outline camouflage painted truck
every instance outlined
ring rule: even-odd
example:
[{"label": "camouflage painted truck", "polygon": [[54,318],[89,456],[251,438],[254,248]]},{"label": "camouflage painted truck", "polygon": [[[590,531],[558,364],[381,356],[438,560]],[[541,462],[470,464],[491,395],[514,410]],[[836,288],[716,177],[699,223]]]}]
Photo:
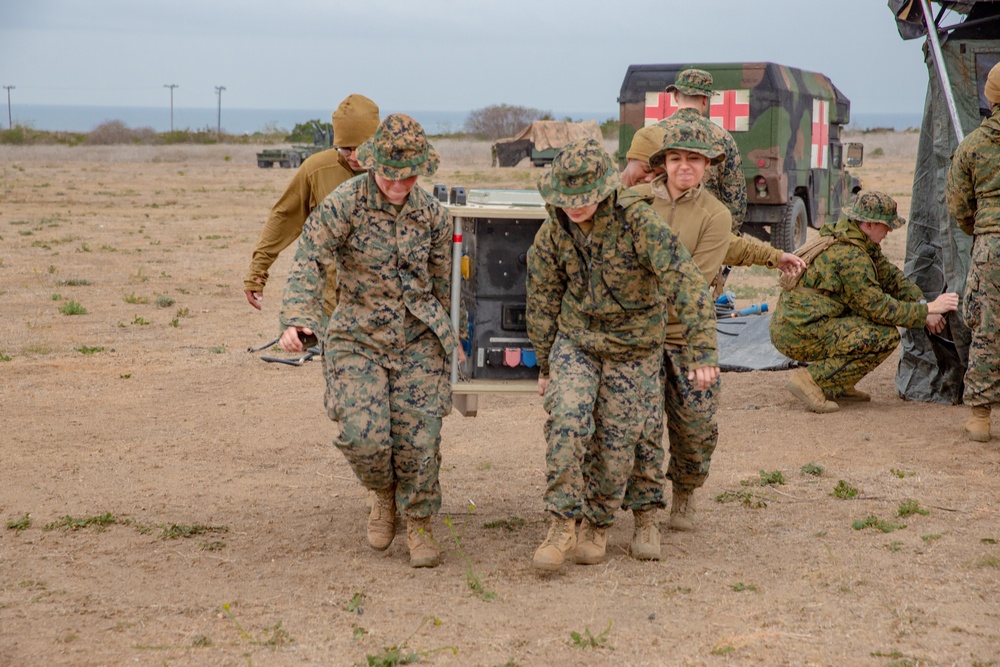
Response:
[{"label": "camouflage painted truck", "polygon": [[283,168],[298,168],[305,159],[315,153],[331,148],[333,144],[333,137],[332,128],[326,128],[315,120],[310,122],[313,134],[313,145],[294,145],[289,148],[266,149],[256,154],[258,168],[270,168],[277,164]]},{"label": "camouflage painted truck", "polygon": [[681,64],[630,65],[620,90],[620,157],[622,161],[636,131],[670,116],[678,108],[673,94],[664,91],[680,71],[692,66],[712,73],[715,92],[710,104],[710,119],[731,133],[740,149],[747,185],[748,210],[742,230],[788,252],[804,244],[808,225],[818,229],[828,217],[838,217],[842,207],[861,188],[858,180],[845,171],[845,166],[861,166],[863,155],[862,144],[841,144],[841,133],[850,120],[850,102],[825,75],[772,63]]}]

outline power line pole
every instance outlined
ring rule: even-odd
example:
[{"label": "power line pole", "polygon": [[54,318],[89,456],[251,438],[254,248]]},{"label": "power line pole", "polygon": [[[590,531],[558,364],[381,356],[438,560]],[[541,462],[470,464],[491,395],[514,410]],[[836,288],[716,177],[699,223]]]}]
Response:
[{"label": "power line pole", "polygon": [[13,130],[11,111],[11,100],[10,91],[16,87],[12,85],[4,85],[3,88],[7,91],[8,113],[8,121],[9,129]]},{"label": "power line pole", "polygon": [[225,86],[216,86],[215,88],[218,98],[218,105],[217,128],[217,135],[221,135],[221,97],[222,91],[226,90]]},{"label": "power line pole", "polygon": [[173,132],[174,130],[173,104],[173,89],[180,86],[176,84],[164,84],[164,87],[170,88],[170,131]]}]

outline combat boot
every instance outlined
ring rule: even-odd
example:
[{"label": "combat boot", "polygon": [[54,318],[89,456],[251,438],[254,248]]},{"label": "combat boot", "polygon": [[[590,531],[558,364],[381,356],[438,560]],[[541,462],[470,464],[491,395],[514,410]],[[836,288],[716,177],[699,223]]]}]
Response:
[{"label": "combat boot", "polygon": [[410,566],[414,568],[435,567],[440,564],[440,551],[435,542],[431,530],[431,517],[409,517],[407,521],[407,542],[410,554]]},{"label": "combat boot", "polygon": [[376,550],[383,551],[391,545],[395,534],[395,489],[393,485],[383,490],[376,491],[367,525],[367,537],[369,545]]},{"label": "combat boot", "polygon": [[374,505],[377,492],[372,489],[368,489],[367,492],[365,502],[365,507],[366,511],[371,512]]},{"label": "combat boot", "polygon": [[675,485],[672,492],[672,500],[670,509],[669,528],[676,531],[690,532],[695,530],[695,514],[696,512],[693,499],[693,489],[686,489],[678,487]]},{"label": "combat boot", "polygon": [[556,571],[561,567],[568,553],[576,547],[577,542],[574,518],[565,519],[553,516],[546,539],[542,543],[535,552],[532,563],[534,568],[546,571]]},{"label": "combat boot", "polygon": [[657,524],[657,508],[645,510],[633,510],[634,524],[634,531],[630,546],[630,552],[633,558],[639,560],[661,560],[660,536]]},{"label": "combat boot", "polygon": [[822,390],[814,381],[806,368],[799,368],[786,383],[786,389],[804,403],[808,410],[817,413],[831,413],[839,410],[839,405],[833,401],[827,400]]},{"label": "combat boot", "polygon": [[574,563],[590,565],[602,563],[605,557],[607,540],[607,528],[600,528],[585,520],[582,525],[578,542],[573,555]]},{"label": "combat boot", "polygon": [[970,440],[981,442],[988,442],[991,438],[991,405],[985,406],[973,406],[970,410],[970,415],[964,426],[964,430]]},{"label": "combat boot", "polygon": [[[856,387],[851,387],[838,397],[835,397],[839,400],[850,402],[871,402],[871,396],[866,392],[856,389]],[[825,398],[830,401],[834,400],[833,396],[825,395]]]}]

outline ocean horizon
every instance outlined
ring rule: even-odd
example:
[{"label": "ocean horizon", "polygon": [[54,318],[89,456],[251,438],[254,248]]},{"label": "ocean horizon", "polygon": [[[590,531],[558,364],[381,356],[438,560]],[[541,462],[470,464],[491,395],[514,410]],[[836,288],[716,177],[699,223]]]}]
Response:
[{"label": "ocean horizon", "polygon": [[[171,130],[170,107],[89,106],[81,105],[28,105],[16,104],[11,106],[11,119],[14,124],[46,131],[88,132],[104,122],[117,120],[132,128],[150,127],[158,133]],[[314,109],[262,109],[221,107],[221,128],[225,133],[234,135],[276,131],[290,132],[295,125],[317,119],[328,121],[332,110]],[[421,123],[430,135],[461,133],[470,111],[412,110],[383,110],[385,114],[396,112],[406,113]],[[877,128],[888,128],[900,131],[921,127],[922,111],[915,112],[871,113],[852,113],[849,129],[863,130]],[[215,130],[219,121],[218,108],[173,107],[173,127],[177,130]],[[593,120],[599,123],[618,118],[617,108],[604,111],[552,111],[556,119]],[[5,117],[2,122],[3,130],[8,128]]]}]

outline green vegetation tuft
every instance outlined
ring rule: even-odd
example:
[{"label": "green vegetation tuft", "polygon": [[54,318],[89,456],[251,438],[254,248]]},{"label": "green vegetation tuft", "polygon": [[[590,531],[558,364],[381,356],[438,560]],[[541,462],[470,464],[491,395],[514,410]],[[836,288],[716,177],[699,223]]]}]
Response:
[{"label": "green vegetation tuft", "polygon": [[19,518],[8,521],[6,525],[7,529],[15,531],[15,534],[18,534],[24,530],[29,529],[32,523],[28,512],[24,516]]},{"label": "green vegetation tuft", "polygon": [[830,495],[840,499],[851,499],[857,497],[859,493],[859,489],[847,483],[843,480],[839,480]]},{"label": "green vegetation tuft", "polygon": [[69,300],[63,305],[58,308],[59,312],[65,315],[71,316],[72,315],[81,315],[88,314],[87,309],[79,303],[73,300]]},{"label": "green vegetation tuft", "polygon": [[582,633],[574,631],[570,633],[573,646],[582,650],[587,648],[596,649],[613,648],[608,644],[609,636],[612,626],[612,622],[610,619],[607,626],[601,633],[595,636],[587,627]]},{"label": "green vegetation tuft", "polygon": [[862,530],[866,528],[873,528],[885,533],[889,533],[899,529],[905,529],[907,524],[898,524],[878,519],[875,515],[869,515],[866,519],[853,521],[852,527],[856,530]]},{"label": "green vegetation tuft", "polygon": [[106,349],[105,347],[97,346],[92,347],[84,345],[74,349],[84,355],[90,355],[102,352]]},{"label": "green vegetation tuft", "polygon": [[43,528],[43,530],[50,531],[59,529],[63,530],[74,531],[89,527],[95,527],[98,531],[102,531],[109,526],[119,522],[109,511],[103,514],[86,517],[73,517],[70,515],[66,515],[57,520],[47,524]]},{"label": "green vegetation tuft", "polygon": [[824,472],[824,467],[821,465],[814,462],[810,462],[802,466],[800,470],[803,474],[815,476],[821,476]]},{"label": "green vegetation tuft", "polygon": [[926,515],[930,514],[929,510],[923,509],[919,507],[919,502],[913,499],[907,498],[900,505],[897,511],[897,517],[902,518],[908,517],[915,514]]}]

